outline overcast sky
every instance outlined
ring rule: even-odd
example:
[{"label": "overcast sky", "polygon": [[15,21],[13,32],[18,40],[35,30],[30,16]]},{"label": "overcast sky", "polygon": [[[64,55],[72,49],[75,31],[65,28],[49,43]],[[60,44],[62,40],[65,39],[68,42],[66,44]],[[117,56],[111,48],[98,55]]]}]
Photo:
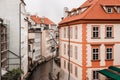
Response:
[{"label": "overcast sky", "polygon": [[33,14],[37,14],[39,16],[45,16],[49,18],[54,22],[57,24],[59,21],[60,23],[61,17],[63,17],[63,11],[64,7],[68,7],[71,11],[72,8],[76,8],[80,6],[82,3],[86,1],[87,0],[25,0],[25,1],[27,5],[26,6],[27,12],[29,12]]}]

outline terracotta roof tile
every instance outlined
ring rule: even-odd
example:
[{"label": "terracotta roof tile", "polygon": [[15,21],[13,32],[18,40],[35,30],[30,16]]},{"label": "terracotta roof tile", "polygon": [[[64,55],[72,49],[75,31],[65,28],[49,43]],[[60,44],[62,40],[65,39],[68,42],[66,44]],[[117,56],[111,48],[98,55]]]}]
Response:
[{"label": "terracotta roof tile", "polygon": [[87,9],[83,12],[77,15],[69,16],[63,19],[59,24],[63,24],[71,21],[80,20],[91,19],[91,20],[96,19],[100,20],[98,19],[120,19],[120,13],[115,12],[111,14],[106,13],[102,6],[100,5],[107,5],[105,6],[110,5],[111,5],[111,4],[115,6],[119,6],[120,4],[120,0],[108,0],[110,1],[106,0],[92,0],[90,3],[89,0],[86,1],[86,2],[79,7],[81,9],[85,7],[87,7]]},{"label": "terracotta roof tile", "polygon": [[49,19],[45,17],[41,17],[34,15],[33,14],[30,18],[36,23],[38,24],[42,24],[43,23],[49,25],[50,24],[51,25],[55,25],[55,23]]}]

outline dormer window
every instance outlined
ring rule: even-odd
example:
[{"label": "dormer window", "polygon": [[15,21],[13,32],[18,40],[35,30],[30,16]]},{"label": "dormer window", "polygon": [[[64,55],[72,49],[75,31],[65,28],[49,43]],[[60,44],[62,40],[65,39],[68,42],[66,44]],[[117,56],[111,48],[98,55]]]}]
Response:
[{"label": "dormer window", "polygon": [[113,13],[113,7],[103,6],[103,10],[104,9],[106,13]]},{"label": "dormer window", "polygon": [[113,13],[113,8],[111,7],[106,7],[106,12],[109,13]]},{"label": "dormer window", "polygon": [[118,7],[117,10],[118,13],[120,13],[120,7]]}]

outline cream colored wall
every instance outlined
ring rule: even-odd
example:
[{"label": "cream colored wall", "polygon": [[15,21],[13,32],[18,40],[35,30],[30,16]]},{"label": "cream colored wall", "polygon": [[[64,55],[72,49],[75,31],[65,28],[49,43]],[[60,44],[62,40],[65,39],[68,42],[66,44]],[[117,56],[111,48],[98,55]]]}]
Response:
[{"label": "cream colored wall", "polygon": [[[119,41],[120,43],[120,37],[119,32],[120,34],[120,27],[119,29],[120,24],[113,24],[114,26],[114,38],[112,39],[105,39],[105,25],[113,25],[111,24],[88,24],[87,27],[87,42],[119,42],[115,44],[114,47],[114,65],[120,65],[120,59],[118,55],[119,55],[120,50],[119,46],[120,47]],[[100,25],[100,39],[91,39],[92,31],[91,29],[93,28],[91,26],[93,25]],[[101,66],[105,66],[105,47],[104,43],[100,45],[100,64]],[[91,46],[89,43],[87,46],[87,66],[91,66],[91,61],[92,57],[91,52]]]},{"label": "cream colored wall", "polygon": [[[72,73],[69,74],[75,79],[78,80],[82,80],[82,68],[79,66],[72,63],[71,62],[72,66]],[[61,58],[61,69],[64,70],[68,75],[68,61],[65,59]],[[77,66],[78,70],[78,77],[75,76],[75,66]],[[64,59],[66,62],[66,70],[64,67]]]},{"label": "cream colored wall", "polygon": [[[103,44],[101,45],[100,46],[100,55],[99,53],[100,57],[100,66],[105,66],[105,45]],[[91,59],[92,61],[92,55],[91,51],[92,53],[92,48],[90,44],[87,44],[87,66],[90,67],[92,66]]]},{"label": "cream colored wall", "polygon": [[120,44],[115,44],[114,49],[114,65],[120,65]]},{"label": "cream colored wall", "polygon": [[[120,42],[120,37],[119,32],[120,34],[120,27],[119,29],[120,25],[120,24],[87,24],[87,41],[90,42],[114,42],[112,41],[116,42]],[[105,39],[105,25],[113,25],[114,31],[114,38],[112,39]],[[100,39],[91,39],[92,35],[92,27],[91,26],[94,25],[100,25]]]},{"label": "cream colored wall", "polygon": [[[73,54],[72,52],[72,57],[70,57],[70,60],[80,65],[82,65],[82,45],[80,44],[71,43],[69,44],[73,46],[73,52],[72,50]],[[67,45],[68,47],[68,42],[62,42],[61,47],[62,48],[61,51],[61,55],[66,58],[68,59],[68,49]],[[77,53],[78,57],[77,58],[79,59],[75,59],[75,50],[74,49],[76,45],[78,50],[77,52],[79,53]],[[64,54],[64,44],[66,44],[66,54]]]},{"label": "cream colored wall", "polygon": [[[82,42],[82,36],[81,38],[82,34],[82,25],[80,23],[79,25],[75,25],[69,26],[72,27],[73,31],[73,35],[72,33],[73,37],[69,39],[72,41],[79,42]],[[68,40],[68,34],[65,35],[67,35],[65,39],[64,36],[64,28],[66,28],[66,33],[68,33],[68,26],[64,26],[66,27],[61,27],[60,33],[61,31],[60,39],[64,40]],[[74,35],[75,29],[76,26],[78,27],[78,39],[75,39],[75,33]]]}]

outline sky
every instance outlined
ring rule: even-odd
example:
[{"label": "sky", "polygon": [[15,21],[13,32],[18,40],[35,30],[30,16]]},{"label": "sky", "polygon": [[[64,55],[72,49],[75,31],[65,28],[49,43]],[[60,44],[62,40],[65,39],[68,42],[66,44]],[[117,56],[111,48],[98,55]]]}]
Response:
[{"label": "sky", "polygon": [[41,17],[43,16],[47,17],[57,24],[60,22],[62,17],[63,17],[63,14],[64,10],[63,12],[64,7],[68,7],[70,11],[72,8],[77,8],[78,7],[87,0],[25,0],[26,5],[26,9],[28,13],[29,12],[32,14],[36,14]]}]

